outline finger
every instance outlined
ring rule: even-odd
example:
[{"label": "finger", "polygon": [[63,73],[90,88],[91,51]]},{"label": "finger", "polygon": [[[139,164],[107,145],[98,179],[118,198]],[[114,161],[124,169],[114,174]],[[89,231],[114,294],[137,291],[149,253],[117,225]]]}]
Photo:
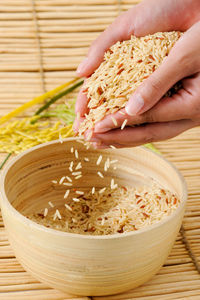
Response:
[{"label": "finger", "polygon": [[79,113],[81,117],[85,115],[84,114],[88,112],[88,108],[87,106],[88,100],[87,96],[84,92],[85,88],[84,85],[83,85],[79,92],[79,94],[78,94],[75,106],[75,110],[76,114]]},{"label": "finger", "polygon": [[[108,115],[101,121],[96,124],[94,132],[97,133],[101,133],[106,132],[113,129],[121,127],[123,123],[127,120],[126,125],[133,125],[146,123],[165,122],[180,120],[185,119],[194,119],[199,117],[200,113],[199,97],[200,91],[200,74],[196,74],[190,78],[184,79],[182,82],[183,89],[180,90],[175,94],[171,97],[166,97],[162,99],[153,107],[149,110],[142,114],[137,116],[130,116],[126,114],[124,109],[112,115]],[[114,118],[116,120],[116,124],[112,123]]]},{"label": "finger", "polygon": [[148,110],[156,104],[174,84],[185,77],[192,75],[199,71],[198,69],[199,65],[198,60],[199,54],[198,56],[199,48],[198,35],[199,31],[195,23],[193,30],[190,30],[187,32],[180,38],[172,49],[168,56],[163,62],[158,69],[149,76],[130,98],[125,108],[126,112],[130,115],[140,114]]},{"label": "finger", "polygon": [[159,141],[165,140],[173,137],[181,133],[186,130],[198,125],[198,124],[190,120],[183,120],[179,121],[175,121],[163,123],[158,123],[142,125],[137,127],[133,128],[128,127],[122,131],[118,129],[104,133],[100,134],[93,134],[92,139],[91,137],[91,142],[95,142],[97,143],[101,142],[101,144],[106,145],[113,145],[117,144],[122,145],[125,147],[129,147]]},{"label": "finger", "polygon": [[107,131],[121,127],[124,123],[125,121],[125,126],[133,124],[132,123],[132,121],[133,117],[128,115],[125,111],[125,109],[121,109],[121,110],[113,114],[108,115],[103,119],[99,122],[95,124],[94,131],[96,133],[100,133],[107,132]]}]

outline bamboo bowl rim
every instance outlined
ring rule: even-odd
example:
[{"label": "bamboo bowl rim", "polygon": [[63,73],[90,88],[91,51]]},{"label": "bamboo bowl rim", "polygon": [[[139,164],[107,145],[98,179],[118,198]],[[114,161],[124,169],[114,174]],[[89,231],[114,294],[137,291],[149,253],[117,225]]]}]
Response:
[{"label": "bamboo bowl rim", "polygon": [[[5,192],[5,180],[8,172],[11,167],[19,160],[25,155],[31,152],[44,147],[54,144],[60,144],[60,140],[55,140],[53,141],[44,143],[33,147],[19,154],[15,157],[10,160],[2,172],[0,176],[0,186],[2,187],[0,190],[0,201],[17,219],[30,227],[35,228],[44,232],[47,232],[62,237],[71,237],[91,240],[110,240],[122,238],[125,238],[129,236],[133,236],[142,234],[157,228],[166,223],[170,222],[170,220],[180,213],[186,202],[188,193],[187,190],[187,185],[185,180],[183,176],[180,172],[175,166],[174,164],[169,161],[161,155],[152,151],[143,146],[139,146],[144,150],[151,153],[156,156],[163,160],[173,169],[180,180],[182,187],[183,195],[179,205],[175,211],[173,211],[171,215],[156,223],[143,228],[137,231],[130,232],[126,232],[122,234],[118,233],[107,235],[88,235],[66,232],[61,231],[43,226],[27,218],[23,215],[16,209],[13,206],[9,201]],[[74,137],[68,138],[63,139],[63,143],[65,142],[78,140],[80,138]],[[111,151],[119,151],[114,149]]]}]

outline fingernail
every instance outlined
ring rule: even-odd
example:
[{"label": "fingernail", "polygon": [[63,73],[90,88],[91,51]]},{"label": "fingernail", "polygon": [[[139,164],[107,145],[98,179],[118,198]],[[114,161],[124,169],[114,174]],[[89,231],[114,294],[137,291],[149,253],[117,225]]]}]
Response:
[{"label": "fingernail", "polygon": [[144,105],[144,100],[140,94],[138,93],[136,93],[130,97],[128,102],[125,108],[127,114],[132,116],[137,114],[141,109]]},{"label": "fingernail", "polygon": [[88,63],[88,58],[86,57],[79,65],[76,72],[78,74],[82,74],[84,71],[86,67],[87,61]]}]

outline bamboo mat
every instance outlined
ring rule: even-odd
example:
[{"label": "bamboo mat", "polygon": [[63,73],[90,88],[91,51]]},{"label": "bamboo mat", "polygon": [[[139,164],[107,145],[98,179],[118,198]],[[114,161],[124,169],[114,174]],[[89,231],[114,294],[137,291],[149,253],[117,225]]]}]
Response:
[{"label": "bamboo mat", "polygon": [[[120,12],[129,8],[138,2],[137,0],[36,0],[8,0],[0,2],[0,115],[4,115],[12,109],[46,90],[51,89],[73,77],[77,66],[87,52],[88,46],[114,19]],[[2,219],[0,217],[0,299],[5,300],[14,299],[18,300],[35,299],[52,299],[107,300],[138,299],[143,300],[170,299],[200,299],[200,275],[197,270],[200,257],[200,128],[195,128],[169,141],[156,144],[162,154],[176,165],[185,177],[189,187],[189,198],[183,224],[184,230],[178,236],[172,251],[165,264],[158,274],[151,280],[142,286],[121,295],[102,297],[79,297],[67,295],[52,289],[32,278],[21,266],[16,259],[7,239]],[[4,156],[0,154],[0,161]],[[69,97],[75,97],[74,93]]]}]

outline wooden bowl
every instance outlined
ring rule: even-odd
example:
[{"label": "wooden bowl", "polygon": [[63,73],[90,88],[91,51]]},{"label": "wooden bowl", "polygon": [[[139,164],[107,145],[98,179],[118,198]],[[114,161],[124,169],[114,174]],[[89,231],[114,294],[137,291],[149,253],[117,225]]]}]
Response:
[{"label": "wooden bowl", "polygon": [[[85,296],[105,295],[119,293],[138,286],[150,279],[161,267],[169,254],[181,225],[187,196],[186,184],[183,178],[174,166],[162,157],[143,147],[120,149],[101,150],[87,149],[82,144],[77,142],[75,138],[69,138],[62,143],[55,141],[35,147],[19,155],[8,164],[3,173],[1,180],[1,203],[3,218],[9,237],[10,242],[17,258],[26,270],[36,278],[52,287],[68,293]],[[70,151],[71,146],[79,150],[79,157],[86,157],[90,159],[83,171],[85,175],[76,183],[76,187],[103,187],[109,183],[111,176],[116,178],[116,182],[128,185],[140,184],[147,181],[147,176],[155,179],[163,186],[178,194],[181,200],[179,207],[172,215],[153,225],[141,230],[128,233],[105,236],[93,236],[74,234],[55,230],[39,225],[25,217],[24,214],[35,212],[47,206],[48,201],[56,202],[56,206],[63,204],[63,189],[54,189],[51,181],[62,176],[67,175],[69,164],[75,157]],[[96,161],[100,153],[119,160],[117,170],[108,171],[103,180],[96,175],[97,171]]]}]

